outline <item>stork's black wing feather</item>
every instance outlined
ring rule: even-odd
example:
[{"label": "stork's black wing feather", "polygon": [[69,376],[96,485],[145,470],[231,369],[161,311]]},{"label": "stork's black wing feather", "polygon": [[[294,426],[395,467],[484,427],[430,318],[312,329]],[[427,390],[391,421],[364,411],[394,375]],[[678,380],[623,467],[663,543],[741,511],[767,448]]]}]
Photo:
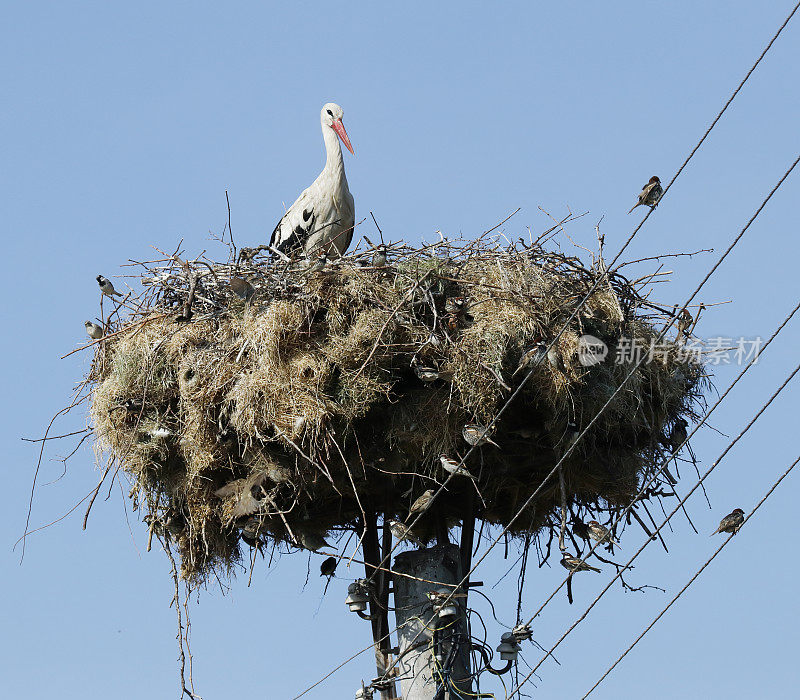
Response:
[{"label": "stork's black wing feather", "polygon": [[288,225],[287,217],[289,212],[281,218],[271,236],[270,245],[285,254],[289,254],[303,248],[306,241],[313,230],[316,221],[316,217],[312,209],[307,208],[302,211],[302,223],[297,224],[283,240],[279,240],[279,235],[282,225]]}]

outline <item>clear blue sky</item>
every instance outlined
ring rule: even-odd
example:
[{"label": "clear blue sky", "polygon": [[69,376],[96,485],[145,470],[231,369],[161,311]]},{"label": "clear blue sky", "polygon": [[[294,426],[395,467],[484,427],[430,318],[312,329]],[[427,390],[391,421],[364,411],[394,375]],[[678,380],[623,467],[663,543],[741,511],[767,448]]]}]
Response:
[{"label": "clear blue sky", "polygon": [[[37,437],[89,365],[87,353],[57,359],[84,340],[83,320],[96,314],[96,274],[118,275],[120,264],[183,238],[188,251],[215,250],[208,232],[220,232],[226,218],[225,189],[230,193],[235,237],[243,244],[264,242],[286,204],[316,176],[324,160],[317,113],[326,100],[340,102],[357,156],[345,159],[358,216],[374,211],[389,238],[416,241],[437,231],[475,236],[519,206],[523,210],[503,228],[513,237],[548,226],[538,206],[562,216],[568,207],[591,214],[569,230],[577,242],[589,245],[599,216],[611,250],[625,239],[642,215],[625,215],[641,186],[653,173],[669,179],[790,9],[791,2],[476,3],[463,1],[434,3],[41,2],[8,4],[0,30],[3,231],[4,433],[7,492],[0,520],[3,535],[0,670],[5,696],[31,699],[176,697],[176,632],[168,565],[161,554],[144,552],[145,528],[133,520],[129,531],[119,487],[95,505],[87,533],[80,530],[82,510],[30,540],[24,565],[10,548],[22,532],[36,451],[19,437]],[[798,634],[796,514],[799,477],[793,474],[670,613],[600,688],[594,698],[796,698]],[[316,560],[304,589],[307,556],[297,555],[234,582],[228,595],[203,591],[193,613],[195,676],[203,698],[290,698],[369,641],[369,626],[345,611],[346,581],[334,581],[323,601]],[[799,151],[800,17],[796,17],[632,246],[628,258],[727,245]],[[688,503],[700,535],[676,518],[669,554],[649,547],[630,579],[668,589],[640,594],[611,591],[559,651],[560,666],[544,664],[534,698],[578,698],[712,551],[717,541],[708,537],[721,516],[738,505],[747,511],[797,453],[797,387],[792,385],[708,481],[713,511],[697,496]],[[767,336],[797,301],[799,173],[792,175],[703,293],[705,302],[732,300],[703,317],[700,336]],[[716,414],[715,428],[732,437],[796,363],[800,336],[796,322]],[[97,477],[89,448],[79,451],[61,480],[60,462],[46,461],[34,504],[35,527],[64,513],[93,487]],[[534,626],[542,644],[554,642],[606,582],[609,571],[580,577],[573,607],[559,597]],[[306,697],[350,699],[360,679],[373,676],[371,654],[363,654]],[[714,257],[669,261],[674,281],[653,293],[666,304],[686,298]],[[514,575],[490,590],[509,563],[494,556],[478,571],[503,620],[514,618]],[[524,612],[531,613],[562,578],[562,569],[545,568],[528,574]],[[720,453],[726,438],[704,429],[693,444],[705,466]],[[636,550],[644,537],[632,527],[622,540],[625,554]],[[716,385],[726,387],[736,369],[719,368]],[[85,416],[77,415],[56,430],[80,428]],[[491,644],[503,629],[490,623]]]}]

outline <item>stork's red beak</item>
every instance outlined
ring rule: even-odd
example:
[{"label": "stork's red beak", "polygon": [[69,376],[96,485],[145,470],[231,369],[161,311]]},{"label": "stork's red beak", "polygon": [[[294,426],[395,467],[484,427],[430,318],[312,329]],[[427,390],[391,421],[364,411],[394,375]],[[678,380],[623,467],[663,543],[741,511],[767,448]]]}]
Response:
[{"label": "stork's red beak", "polygon": [[344,144],[349,151],[354,155],[354,150],[352,146],[341,119],[333,121],[332,127]]}]

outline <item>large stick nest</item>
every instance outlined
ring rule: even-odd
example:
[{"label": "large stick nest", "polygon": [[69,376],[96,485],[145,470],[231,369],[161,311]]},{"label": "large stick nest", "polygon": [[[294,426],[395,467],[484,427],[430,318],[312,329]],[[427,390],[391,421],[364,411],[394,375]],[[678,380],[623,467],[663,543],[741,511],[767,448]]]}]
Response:
[{"label": "large stick nest", "polygon": [[[98,345],[90,377],[94,383],[91,414],[99,447],[120,464],[132,480],[136,507],[143,506],[150,524],[171,532],[180,550],[183,576],[201,580],[214,569],[229,569],[239,556],[241,531],[246,539],[317,547],[317,538],[361,526],[364,510],[404,518],[420,493],[445,481],[439,455],[463,456],[469,448],[461,433],[466,422],[488,425],[529,371],[516,372],[522,356],[537,340],[551,341],[601,273],[602,259],[587,268],[577,259],[535,247],[444,243],[424,248],[390,247],[388,266],[372,267],[368,255],[350,255],[317,272],[247,254],[225,265],[204,260],[188,262],[171,255],[147,265],[137,307],[129,299]],[[622,338],[647,346],[658,337],[650,304],[619,273],[610,273],[556,342],[557,355],[533,368],[521,393],[504,411],[491,436],[498,445],[476,448],[465,464],[476,477],[485,508],[468,478],[454,478],[415,530],[424,542],[444,523],[454,525],[477,503],[477,518],[505,526],[562,455],[568,422],[587,425],[629,374],[633,365],[613,361]],[[702,368],[681,354],[678,340],[665,342],[653,360],[641,364],[577,446],[562,468],[569,505],[593,503],[612,510],[629,502],[643,478],[660,466],[659,440],[681,416],[692,417],[702,399]],[[510,529],[517,535],[552,525],[551,516],[562,503],[558,479],[551,479]],[[579,337],[586,333],[601,339],[611,350],[605,362],[586,367],[579,361]],[[231,277],[248,279],[256,291],[246,302],[230,290]],[[419,368],[435,369],[437,379],[422,381]]]}]

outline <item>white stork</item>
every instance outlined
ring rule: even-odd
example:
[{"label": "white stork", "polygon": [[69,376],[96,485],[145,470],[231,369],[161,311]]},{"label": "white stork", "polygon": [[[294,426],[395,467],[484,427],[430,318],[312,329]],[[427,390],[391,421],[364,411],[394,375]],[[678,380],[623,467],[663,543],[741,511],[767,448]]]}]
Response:
[{"label": "white stork", "polygon": [[350,152],[354,152],[342,121],[343,111],[339,104],[327,103],[322,108],[320,118],[327,155],[325,167],[313,183],[304,190],[278,223],[271,237],[270,246],[287,255],[302,250],[308,255],[324,252],[331,256],[343,255],[352,240],[355,220],[354,199],[348,188],[339,138]]}]

